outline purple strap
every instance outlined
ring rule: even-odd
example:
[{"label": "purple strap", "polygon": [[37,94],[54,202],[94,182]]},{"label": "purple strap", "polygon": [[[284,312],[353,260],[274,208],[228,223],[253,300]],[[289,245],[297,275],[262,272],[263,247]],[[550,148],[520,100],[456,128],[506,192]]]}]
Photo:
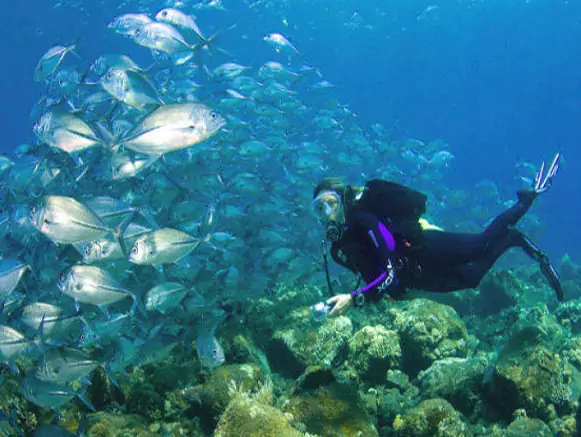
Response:
[{"label": "purple strap", "polygon": [[390,252],[393,252],[395,249],[395,240],[391,232],[387,229],[383,223],[379,222],[378,227],[383,238]]},{"label": "purple strap", "polygon": [[369,283],[364,287],[361,288],[357,290],[352,291],[351,294],[354,297],[361,293],[364,293],[368,291],[372,288],[379,284],[384,280],[385,280],[387,276],[387,272],[383,271],[382,274],[373,281]]}]

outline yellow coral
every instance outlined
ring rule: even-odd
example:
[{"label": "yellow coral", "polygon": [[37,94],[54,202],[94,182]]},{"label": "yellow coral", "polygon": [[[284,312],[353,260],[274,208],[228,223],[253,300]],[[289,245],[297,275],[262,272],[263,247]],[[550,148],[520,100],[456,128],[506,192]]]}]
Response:
[{"label": "yellow coral", "polygon": [[393,429],[397,431],[404,423],[403,419],[402,419],[401,415],[397,415],[393,423]]}]

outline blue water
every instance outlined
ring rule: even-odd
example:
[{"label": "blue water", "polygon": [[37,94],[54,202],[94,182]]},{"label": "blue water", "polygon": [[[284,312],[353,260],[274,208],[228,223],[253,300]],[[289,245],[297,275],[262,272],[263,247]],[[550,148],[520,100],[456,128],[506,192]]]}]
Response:
[{"label": "blue water", "polygon": [[[338,86],[335,92],[367,125],[378,122],[407,136],[425,140],[439,138],[448,143],[456,158],[447,180],[450,186],[468,189],[481,179],[492,179],[502,188],[515,179],[514,165],[521,160],[538,161],[550,158],[557,149],[564,152],[566,162],[552,190],[535,208],[549,229],[539,241],[555,259],[567,252],[579,261],[581,242],[581,230],[576,224],[581,183],[577,163],[581,157],[578,141],[581,88],[581,3],[562,0],[446,1],[432,3],[413,1],[376,2],[369,0],[272,2],[279,6],[266,7],[265,3],[251,9],[242,1],[224,0],[228,12],[200,11],[197,15],[201,24],[211,19],[217,29],[236,23],[234,32],[245,37],[235,51],[244,64],[268,60],[270,51],[261,38],[269,32],[282,32],[303,52],[305,62],[320,68],[325,78]],[[116,8],[116,1],[84,1],[82,8],[63,6],[54,9],[49,0],[33,0],[26,2],[12,2],[4,8],[0,30],[3,59],[0,84],[3,100],[0,111],[3,122],[3,135],[0,151],[8,151],[19,143],[32,140],[29,110],[42,94],[42,86],[32,81],[33,70],[40,56],[54,43],[69,43],[80,37],[79,54],[89,61],[104,53],[129,50],[138,62],[147,65],[149,57],[147,50],[136,51],[134,44],[106,30],[106,22],[122,12],[137,12],[137,6]],[[361,22],[361,28],[345,27],[346,22]],[[148,12],[163,6],[161,1]]]}]

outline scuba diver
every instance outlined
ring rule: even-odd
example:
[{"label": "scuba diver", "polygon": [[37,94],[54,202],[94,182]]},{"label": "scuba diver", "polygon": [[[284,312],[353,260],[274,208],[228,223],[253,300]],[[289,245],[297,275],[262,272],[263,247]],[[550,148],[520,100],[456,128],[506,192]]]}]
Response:
[{"label": "scuba diver", "polygon": [[[348,185],[338,178],[326,178],[315,187],[311,210],[325,228],[327,241],[331,242],[331,255],[334,261],[359,275],[368,284],[347,294],[335,295],[326,301],[330,317],[342,314],[353,305],[360,306],[366,301],[375,301],[385,296],[397,299],[409,288],[428,291],[447,292],[476,287],[501,255],[510,248],[518,247],[539,264],[541,271],[555,292],[558,300],[563,301],[563,291],[557,274],[546,255],[526,236],[514,227],[529,209],[537,197],[549,189],[557,173],[560,155],[556,154],[546,173],[544,161],[529,189],[517,192],[518,202],[494,219],[482,233],[463,233],[445,232],[420,217],[425,211],[427,198],[424,194],[399,184],[378,179],[369,181],[362,187]],[[324,251],[328,286],[331,288]]]}]

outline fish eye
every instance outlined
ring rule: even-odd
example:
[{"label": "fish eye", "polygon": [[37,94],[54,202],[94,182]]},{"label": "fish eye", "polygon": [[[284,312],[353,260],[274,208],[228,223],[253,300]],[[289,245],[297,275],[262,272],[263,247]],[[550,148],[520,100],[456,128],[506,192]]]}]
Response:
[{"label": "fish eye", "polygon": [[213,111],[212,111],[210,115],[210,116],[214,121],[217,117],[217,113]]},{"label": "fish eye", "polygon": [[90,249],[91,249],[89,244],[88,243],[85,247],[84,252],[86,256],[90,255],[91,251]]},{"label": "fish eye", "polygon": [[65,273],[63,271],[59,276],[59,280],[62,282],[64,282],[66,277]]},{"label": "fish eye", "polygon": [[137,245],[133,247],[131,251],[131,252],[133,255],[137,255],[138,251],[138,249]]},{"label": "fish eye", "polygon": [[75,286],[76,290],[78,291],[82,290],[83,286],[82,283],[77,283]]},{"label": "fish eye", "polygon": [[168,13],[168,12],[164,10],[164,11],[161,12],[161,17],[165,17],[163,18],[167,17]]}]

